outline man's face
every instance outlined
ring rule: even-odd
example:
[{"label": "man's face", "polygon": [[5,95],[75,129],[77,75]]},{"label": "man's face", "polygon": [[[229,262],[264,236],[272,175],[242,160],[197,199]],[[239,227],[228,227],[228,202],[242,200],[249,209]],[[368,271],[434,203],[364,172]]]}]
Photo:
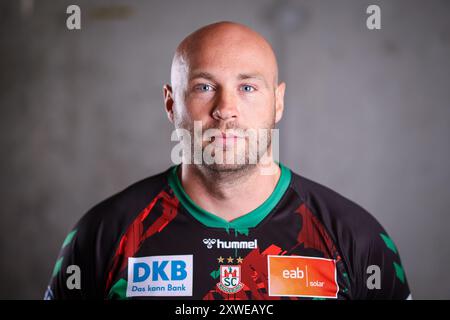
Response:
[{"label": "man's face", "polygon": [[[210,169],[218,171],[232,171],[242,169],[249,165],[250,158],[259,152],[260,156],[266,152],[270,146],[270,131],[281,117],[282,107],[279,100],[284,93],[284,83],[281,89],[276,86],[276,75],[273,63],[269,52],[263,50],[257,41],[251,42],[248,38],[237,35],[228,40],[222,38],[210,39],[192,48],[186,55],[186,59],[177,66],[172,76],[174,102],[173,107],[173,122],[176,128],[187,129],[191,134],[191,151],[195,142],[201,144],[204,155],[206,149],[210,150],[223,151],[223,163],[216,163],[208,165]],[[209,129],[217,129],[212,136],[201,140],[194,140],[194,121],[201,121],[202,133]],[[259,136],[266,133],[267,141],[261,140],[256,144],[250,143],[247,129],[251,129]],[[240,156],[244,159],[244,163],[236,163]],[[235,159],[231,163],[228,159]]]}]

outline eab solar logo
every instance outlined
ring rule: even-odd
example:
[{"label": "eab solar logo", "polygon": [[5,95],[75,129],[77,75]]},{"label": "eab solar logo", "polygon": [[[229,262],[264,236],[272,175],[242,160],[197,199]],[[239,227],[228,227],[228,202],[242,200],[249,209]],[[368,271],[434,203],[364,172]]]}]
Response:
[{"label": "eab solar logo", "polygon": [[171,255],[169,256],[155,256],[132,258],[128,258],[128,272],[127,297],[140,296],[192,296],[193,255]]}]

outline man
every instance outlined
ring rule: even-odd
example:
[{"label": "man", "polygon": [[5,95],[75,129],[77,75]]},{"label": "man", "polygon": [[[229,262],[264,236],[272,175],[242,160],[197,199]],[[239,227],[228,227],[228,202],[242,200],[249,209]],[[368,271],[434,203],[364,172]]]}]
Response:
[{"label": "man", "polygon": [[[64,242],[46,293],[47,299],[84,298],[117,299],[405,299],[411,296],[396,247],[381,225],[361,207],[331,190],[296,174],[274,158],[271,136],[251,144],[251,130],[259,137],[272,128],[282,118],[285,84],[278,82],[277,62],[272,48],[262,36],[245,26],[230,22],[221,22],[206,26],[189,35],[178,46],[172,63],[171,85],[164,85],[165,109],[179,136],[187,132],[192,139],[182,139],[183,153],[182,163],[171,167],[166,171],[136,183],[92,208],[71,231]],[[213,131],[208,138],[195,136],[196,124],[204,131]]]}]

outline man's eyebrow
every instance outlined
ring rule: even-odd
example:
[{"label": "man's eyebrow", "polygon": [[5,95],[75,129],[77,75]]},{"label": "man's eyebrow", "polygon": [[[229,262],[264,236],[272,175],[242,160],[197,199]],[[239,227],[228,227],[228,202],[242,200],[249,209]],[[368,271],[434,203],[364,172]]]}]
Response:
[{"label": "man's eyebrow", "polygon": [[197,79],[198,78],[202,78],[210,80],[214,80],[215,79],[213,75],[207,72],[194,72],[189,78],[189,80]]},{"label": "man's eyebrow", "polygon": [[256,79],[262,81],[266,87],[269,87],[267,82],[263,75],[259,73],[252,73],[248,74],[246,73],[242,73],[238,75],[238,79],[241,80],[252,79]]}]

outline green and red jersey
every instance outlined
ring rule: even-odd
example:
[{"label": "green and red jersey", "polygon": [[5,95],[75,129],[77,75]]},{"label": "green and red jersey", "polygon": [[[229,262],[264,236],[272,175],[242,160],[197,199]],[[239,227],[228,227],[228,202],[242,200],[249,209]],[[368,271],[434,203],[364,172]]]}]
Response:
[{"label": "green and red jersey", "polygon": [[[96,205],[86,213],[69,234],[64,242],[45,295],[45,299],[201,299],[205,300],[336,299],[407,299],[411,295],[397,248],[392,240],[376,219],[360,206],[328,188],[299,175],[280,163],[281,173],[279,181],[270,197],[256,209],[232,221],[227,221],[199,207],[185,192],[177,174],[178,166],[173,166],[161,173],[140,181]],[[79,271],[79,286],[70,286],[74,275],[70,266],[77,266]]]}]

